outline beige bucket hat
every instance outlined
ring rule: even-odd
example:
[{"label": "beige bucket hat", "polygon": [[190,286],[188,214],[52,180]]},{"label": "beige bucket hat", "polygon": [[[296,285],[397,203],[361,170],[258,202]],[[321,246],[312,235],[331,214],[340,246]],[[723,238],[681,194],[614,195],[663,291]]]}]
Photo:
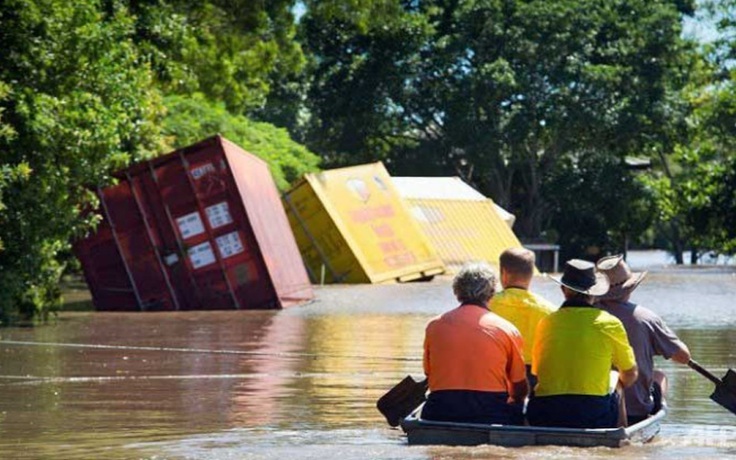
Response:
[{"label": "beige bucket hat", "polygon": [[634,291],[649,272],[632,272],[629,266],[624,260],[622,255],[614,255],[600,259],[596,265],[598,271],[606,275],[610,282],[610,288],[607,294],[599,298],[602,300],[613,300],[622,298]]}]

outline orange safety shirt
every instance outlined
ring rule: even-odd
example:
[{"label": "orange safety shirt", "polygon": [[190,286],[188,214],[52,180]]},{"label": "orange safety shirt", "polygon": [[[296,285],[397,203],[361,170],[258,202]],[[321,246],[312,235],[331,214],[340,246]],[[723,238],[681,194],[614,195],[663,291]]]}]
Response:
[{"label": "orange safety shirt", "polygon": [[508,321],[480,306],[465,304],[431,320],[426,327],[423,364],[425,373],[428,377],[430,391],[449,390],[468,390],[511,393],[512,383],[524,380],[526,375],[523,353],[523,339],[515,326]]}]

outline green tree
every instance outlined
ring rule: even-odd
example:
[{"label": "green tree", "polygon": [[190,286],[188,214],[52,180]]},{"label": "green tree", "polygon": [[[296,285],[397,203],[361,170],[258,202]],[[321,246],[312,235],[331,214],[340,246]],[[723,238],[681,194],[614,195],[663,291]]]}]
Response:
[{"label": "green tree", "polygon": [[157,120],[162,114],[161,102],[153,83],[153,75],[133,43],[134,19],[113,1],[112,8],[102,9],[102,2],[87,0],[72,2],[57,0],[6,0],[0,10],[0,41],[4,49],[0,56],[0,81],[7,82],[8,95],[0,104],[7,134],[0,139],[0,161],[5,178],[8,171],[21,172],[28,180],[14,180],[3,192],[4,209],[0,212],[0,238],[5,243],[0,258],[0,323],[6,324],[20,318],[43,317],[60,304],[58,281],[64,267],[63,255],[69,251],[69,241],[90,229],[95,221],[94,216],[84,212],[95,205],[94,192],[86,187],[109,183],[111,171],[162,150]]},{"label": "green tree", "polygon": [[428,47],[432,39],[429,18],[421,6],[425,2],[406,2],[395,0],[314,0],[305,2],[307,12],[301,20],[301,36],[306,51],[311,60],[309,68],[309,89],[306,101],[309,117],[305,142],[324,159],[327,166],[341,166],[376,160],[396,161],[399,167],[405,160],[393,158],[407,155],[409,150],[419,145],[428,130],[418,130],[411,105],[419,102],[411,98],[415,95],[417,80],[424,77],[418,73],[423,48]]},{"label": "green tree", "polygon": [[717,33],[695,53],[688,73],[689,81],[679,96],[688,106],[686,122],[683,126],[666,132],[666,140],[655,148],[660,165],[651,178],[659,213],[659,230],[669,243],[677,263],[684,263],[683,252],[690,249],[690,263],[696,263],[702,251],[733,253],[734,237],[731,216],[735,213],[732,183],[736,142],[736,77],[733,67],[733,59],[736,55],[736,22],[734,18],[736,3],[732,0],[704,3],[699,15],[701,22],[717,24]]},{"label": "green tree", "polygon": [[164,132],[173,138],[174,147],[182,147],[193,143],[216,133],[220,133],[246,150],[260,157],[269,163],[271,171],[279,188],[283,190],[307,172],[316,171],[320,158],[291,139],[287,131],[267,123],[253,121],[242,115],[234,115],[227,111],[223,103],[211,103],[200,93],[192,96],[169,96],[165,100],[168,113],[164,120]]},{"label": "green tree", "polygon": [[668,162],[666,172],[657,176],[656,180],[661,221],[669,224],[668,231],[678,230],[678,234],[667,233],[678,263],[683,263],[681,252],[687,247],[691,252],[691,263],[696,263],[701,251],[713,251],[732,254],[736,246],[736,232],[733,225],[736,221],[736,203],[734,178],[736,165],[736,78],[701,86],[693,103],[695,108],[689,118],[688,143],[676,145],[673,153],[663,160]]},{"label": "green tree", "polygon": [[134,40],[143,54],[150,60],[157,76],[158,83],[166,93],[187,94],[200,91],[211,100],[224,101],[229,111],[287,123],[293,121],[273,105],[285,102],[279,99],[269,100],[271,93],[288,93],[291,83],[297,79],[306,61],[299,43],[295,40],[296,24],[293,14],[294,0],[254,1],[250,0],[208,1],[174,0],[152,0],[136,1],[128,0],[122,3],[127,5],[136,19]]},{"label": "green tree", "polygon": [[[3,190],[12,184],[23,180],[27,180],[30,173],[30,169],[26,163],[21,163],[16,165],[4,164],[0,165],[0,226],[6,218],[6,214],[7,208],[3,201]],[[15,132],[12,127],[4,122],[2,118],[4,108],[0,105],[0,141],[9,141],[15,136]],[[9,86],[0,80],[0,102],[7,98],[9,91]],[[2,236],[0,233],[0,253],[4,248],[4,244],[2,240]]]},{"label": "green tree", "polygon": [[314,57],[313,84],[308,102],[314,118],[307,144],[331,163],[344,164],[384,158],[393,172],[405,174],[459,174],[518,215],[515,230],[525,237],[538,237],[554,211],[542,191],[556,163],[582,155],[624,156],[649,151],[649,145],[662,143],[665,128],[674,130],[684,122],[685,112],[676,93],[687,81],[683,60],[691,46],[681,38],[681,15],[692,13],[692,2],[588,0],[526,1],[353,1],[349,15],[337,1],[309,2],[303,25],[304,47]]},{"label": "green tree", "polygon": [[638,243],[637,239],[652,225],[655,214],[654,191],[649,183],[631,169],[616,155],[602,155],[596,152],[586,152],[574,157],[566,156],[555,164],[543,188],[550,210],[550,221],[547,226],[555,231],[562,249],[560,256],[562,260],[580,256],[594,261],[608,253],[626,253],[630,243]]}]

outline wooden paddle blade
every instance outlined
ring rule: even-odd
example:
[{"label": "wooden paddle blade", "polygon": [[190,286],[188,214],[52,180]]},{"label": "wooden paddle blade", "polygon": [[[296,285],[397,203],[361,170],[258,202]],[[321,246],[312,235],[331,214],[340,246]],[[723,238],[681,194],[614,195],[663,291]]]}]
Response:
[{"label": "wooden paddle blade", "polygon": [[426,379],[416,382],[411,376],[407,376],[398,384],[381,397],[377,402],[377,408],[384,416],[390,426],[395,427],[399,425],[400,421],[426,400],[426,394],[428,383]]},{"label": "wooden paddle blade", "polygon": [[713,393],[710,397],[711,399],[731,412],[736,414],[736,374],[733,370],[729,369],[723,378],[721,384],[716,385],[715,391]]}]

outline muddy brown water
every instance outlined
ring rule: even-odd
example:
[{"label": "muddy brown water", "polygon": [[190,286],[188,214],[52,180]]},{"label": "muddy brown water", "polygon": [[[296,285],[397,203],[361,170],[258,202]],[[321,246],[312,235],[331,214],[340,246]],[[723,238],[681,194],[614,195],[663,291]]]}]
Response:
[{"label": "muddy brown water", "polygon": [[[736,455],[736,417],[708,399],[714,385],[686,367],[658,361],[670,377],[669,414],[655,442],[618,449],[549,447],[502,448],[493,446],[465,447],[409,447],[400,431],[388,428],[375,407],[376,399],[408,373],[420,377],[423,328],[429,318],[455,306],[448,277],[428,283],[378,286],[334,286],[318,288],[315,303],[281,311],[156,313],[66,313],[50,326],[0,330],[0,459],[286,459],[291,458],[392,459],[531,458],[552,456],[567,458],[719,458]],[[724,269],[664,269],[654,270],[636,292],[634,299],[660,313],[690,347],[696,360],[720,376],[736,364],[736,272]],[[555,282],[539,277],[533,288],[558,304],[562,300]]]}]

